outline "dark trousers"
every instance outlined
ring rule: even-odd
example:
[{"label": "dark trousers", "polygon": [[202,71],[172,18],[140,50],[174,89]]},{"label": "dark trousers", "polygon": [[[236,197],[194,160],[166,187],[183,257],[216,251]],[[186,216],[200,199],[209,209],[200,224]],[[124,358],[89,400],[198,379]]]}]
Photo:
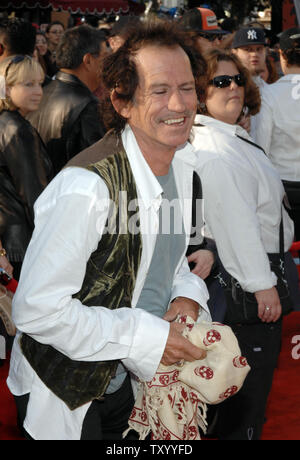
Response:
[{"label": "dark trousers", "polygon": [[268,397],[271,389],[274,371],[276,367],[280,349],[281,341],[282,321],[280,320],[276,323],[262,323],[251,325],[235,325],[232,328],[238,340],[241,349],[242,355],[246,357],[251,368],[239,393],[222,403],[218,407],[218,415],[216,427],[216,433],[219,440],[260,440],[265,418],[265,414]]},{"label": "dark trousers", "polygon": [[[105,395],[104,401],[94,400],[88,410],[82,426],[81,440],[122,440],[122,434],[128,427],[128,420],[134,405],[134,400],[129,375],[125,380],[121,388],[112,394]],[[137,439],[131,431],[126,439]]]},{"label": "dark trousers", "polygon": [[[129,375],[125,380],[121,388],[112,394],[105,396],[103,401],[98,400],[94,400],[91,404],[84,418],[81,435],[81,440],[122,440],[122,434],[128,427],[128,420],[134,404],[134,400]],[[29,399],[29,394],[14,398],[17,406],[18,418],[18,425],[27,440],[33,440],[23,428],[23,423],[26,416],[27,407]],[[137,435],[132,430],[125,439],[134,440],[138,439]]]},{"label": "dark trousers", "polygon": [[291,209],[287,209],[288,212],[291,219],[293,220],[295,228],[295,240],[298,241],[300,240],[300,182],[294,181],[288,181],[282,180],[288,198]]}]

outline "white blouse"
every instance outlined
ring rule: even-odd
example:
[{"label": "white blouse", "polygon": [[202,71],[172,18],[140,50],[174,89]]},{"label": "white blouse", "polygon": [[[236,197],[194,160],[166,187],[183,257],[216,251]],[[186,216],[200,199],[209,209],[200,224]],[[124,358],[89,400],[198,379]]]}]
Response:
[{"label": "white blouse", "polygon": [[194,127],[192,143],[195,148],[198,159],[196,168],[202,181],[204,205],[204,218],[210,232],[216,243],[220,258],[226,270],[239,281],[244,290],[254,292],[270,288],[276,285],[276,275],[271,272],[267,253],[274,253],[279,252],[279,229],[282,209],[284,228],[285,252],[289,249],[293,241],[294,229],[292,222],[282,205],[284,190],[278,173],[270,161],[260,149],[237,137],[238,134],[247,140],[252,141],[246,131],[239,126],[227,124],[207,116],[197,115],[195,123],[205,125],[201,127]]}]

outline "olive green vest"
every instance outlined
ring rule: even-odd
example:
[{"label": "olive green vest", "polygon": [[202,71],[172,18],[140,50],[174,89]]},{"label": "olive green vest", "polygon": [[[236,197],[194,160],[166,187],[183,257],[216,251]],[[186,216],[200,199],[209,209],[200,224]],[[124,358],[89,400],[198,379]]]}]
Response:
[{"label": "olive green vest", "polygon": [[[120,191],[127,191],[127,202],[137,199],[137,195],[135,183],[131,168],[120,138],[116,138],[116,153],[109,156],[96,163],[86,166],[89,170],[96,172],[105,182],[110,194],[110,198],[115,204],[116,213],[111,215],[114,221],[107,222],[107,226],[111,229],[115,227],[115,233],[106,232],[102,237],[96,250],[91,256],[87,264],[86,272],[81,291],[72,297],[79,299],[85,307],[94,306],[100,306],[112,309],[124,307],[131,307],[131,302],[141,255],[142,245],[140,233],[124,232],[124,228],[128,229],[130,218],[136,218],[137,209],[134,211],[120,212],[119,205]],[[41,344],[24,333],[21,338],[21,345],[23,353],[39,377],[50,390],[67,404],[71,411],[95,399],[101,399],[118,365],[118,361],[93,362],[79,361],[73,361],[49,345]],[[95,145],[102,152],[112,140],[111,134],[108,144],[105,138]]]}]

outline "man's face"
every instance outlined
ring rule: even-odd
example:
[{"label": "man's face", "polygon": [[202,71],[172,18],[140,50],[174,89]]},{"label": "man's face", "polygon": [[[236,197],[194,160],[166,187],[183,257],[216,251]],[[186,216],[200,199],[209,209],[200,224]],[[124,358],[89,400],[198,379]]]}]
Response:
[{"label": "man's face", "polygon": [[239,47],[239,48],[232,50],[239,58],[242,62],[245,67],[249,70],[252,75],[259,75],[263,71],[265,67],[266,55],[266,47],[263,45],[249,45],[247,46]]},{"label": "man's face", "polygon": [[175,152],[176,148],[186,142],[189,136],[196,112],[197,100],[194,78],[188,56],[180,46],[173,48],[153,46],[148,46],[139,50],[135,58],[139,77],[139,84],[132,102],[127,110],[126,117],[135,135],[143,153],[164,152]]},{"label": "man's face", "polygon": [[218,48],[222,42],[223,36],[218,34],[206,34],[208,35],[203,34],[199,34],[196,39],[196,46],[200,53],[204,53],[209,50],[214,48]]},{"label": "man's face", "polygon": [[57,46],[61,38],[64,33],[64,29],[62,25],[58,24],[53,24],[55,25],[52,25],[48,33],[46,33],[46,36],[49,41],[53,46]]}]

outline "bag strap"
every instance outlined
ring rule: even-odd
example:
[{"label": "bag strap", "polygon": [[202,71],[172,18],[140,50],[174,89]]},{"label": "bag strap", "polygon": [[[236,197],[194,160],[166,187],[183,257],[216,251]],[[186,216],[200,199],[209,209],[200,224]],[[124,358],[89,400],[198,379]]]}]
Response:
[{"label": "bag strap", "polygon": [[194,229],[196,227],[197,219],[197,208],[196,204],[198,198],[198,200],[203,198],[202,189],[202,184],[199,175],[194,170],[193,175],[193,189],[192,210],[192,225]]},{"label": "bag strap", "polygon": [[281,210],[281,219],[279,233],[279,251],[281,260],[284,261],[284,231],[283,224],[282,207]]},{"label": "bag strap", "polygon": [[245,142],[246,142],[251,145],[259,149],[267,156],[265,150],[259,145],[252,141],[250,141],[250,140],[243,137],[237,134],[236,133],[236,137],[237,137]]}]

